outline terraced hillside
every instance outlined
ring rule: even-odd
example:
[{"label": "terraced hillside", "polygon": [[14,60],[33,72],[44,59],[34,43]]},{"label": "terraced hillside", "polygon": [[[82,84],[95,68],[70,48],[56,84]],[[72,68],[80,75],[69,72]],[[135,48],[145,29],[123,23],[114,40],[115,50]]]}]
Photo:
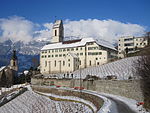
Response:
[{"label": "terraced hillside", "polygon": [[113,76],[111,75],[118,76],[116,77],[120,80],[128,79],[131,75],[132,78],[135,73],[135,64],[137,61],[139,57],[130,57],[128,58],[123,59],[119,60],[118,60],[114,62],[109,63],[102,65],[94,67],[91,67],[75,71],[73,74],[77,77],[79,78],[81,73],[81,77],[84,78],[87,76],[85,75],[95,75],[101,78],[105,78],[105,77],[110,75]]},{"label": "terraced hillside", "polygon": [[55,101],[48,98],[49,97],[42,96],[33,92],[34,91],[26,91],[26,92],[9,102],[1,107],[0,108],[0,113],[88,113],[92,113],[92,110],[83,104],[75,102],[63,101]]}]

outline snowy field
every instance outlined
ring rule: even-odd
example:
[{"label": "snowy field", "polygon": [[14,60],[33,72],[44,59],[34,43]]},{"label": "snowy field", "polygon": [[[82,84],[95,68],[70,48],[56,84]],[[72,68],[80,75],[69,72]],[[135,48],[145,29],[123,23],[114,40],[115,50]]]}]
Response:
[{"label": "snowy field", "polygon": [[85,69],[78,70],[72,73],[77,77],[80,77],[79,74],[80,76],[80,72],[82,76],[81,77],[84,78],[87,76],[85,75],[95,75],[101,78],[105,78],[107,76],[111,75],[118,76],[116,77],[120,80],[124,80],[129,78],[130,75],[132,78],[135,72],[135,66],[134,68],[135,63],[138,59],[140,57],[131,57],[123,59],[113,62],[98,66],[94,67],[85,68]]},{"label": "snowy field", "polygon": [[48,97],[42,96],[33,92],[34,91],[26,91],[26,92],[9,102],[1,107],[0,108],[0,113],[92,113],[92,110],[83,104],[74,102],[64,101],[58,101],[50,100]]}]

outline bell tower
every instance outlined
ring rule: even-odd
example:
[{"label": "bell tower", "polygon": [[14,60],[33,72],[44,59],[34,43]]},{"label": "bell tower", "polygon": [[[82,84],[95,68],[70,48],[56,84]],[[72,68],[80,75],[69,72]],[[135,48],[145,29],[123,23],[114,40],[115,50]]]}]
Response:
[{"label": "bell tower", "polygon": [[13,52],[10,62],[10,68],[16,71],[18,71],[18,60],[16,54],[16,50],[13,50]]},{"label": "bell tower", "polygon": [[62,20],[56,20],[53,26],[52,33],[53,31],[52,36],[52,43],[55,43],[62,42],[64,37],[64,31],[63,24]]}]

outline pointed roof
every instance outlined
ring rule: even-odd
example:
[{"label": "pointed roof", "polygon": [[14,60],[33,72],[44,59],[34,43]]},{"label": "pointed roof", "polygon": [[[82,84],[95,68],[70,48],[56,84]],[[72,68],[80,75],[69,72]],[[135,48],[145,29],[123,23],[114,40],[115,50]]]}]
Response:
[{"label": "pointed roof", "polygon": [[59,28],[61,24],[62,25],[63,24],[62,20],[56,20],[53,26],[53,28]]},{"label": "pointed roof", "polygon": [[16,51],[17,50],[13,50],[13,54],[11,58],[13,60],[17,60]]}]

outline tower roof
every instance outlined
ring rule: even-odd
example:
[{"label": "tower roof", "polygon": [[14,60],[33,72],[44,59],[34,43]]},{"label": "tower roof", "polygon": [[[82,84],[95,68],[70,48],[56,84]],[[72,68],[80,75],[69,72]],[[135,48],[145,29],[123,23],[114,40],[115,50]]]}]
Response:
[{"label": "tower roof", "polygon": [[17,50],[13,50],[13,54],[11,58],[13,60],[17,60],[16,51]]},{"label": "tower roof", "polygon": [[53,28],[56,28],[61,27],[59,26],[63,24],[62,20],[56,20],[53,26]]}]

